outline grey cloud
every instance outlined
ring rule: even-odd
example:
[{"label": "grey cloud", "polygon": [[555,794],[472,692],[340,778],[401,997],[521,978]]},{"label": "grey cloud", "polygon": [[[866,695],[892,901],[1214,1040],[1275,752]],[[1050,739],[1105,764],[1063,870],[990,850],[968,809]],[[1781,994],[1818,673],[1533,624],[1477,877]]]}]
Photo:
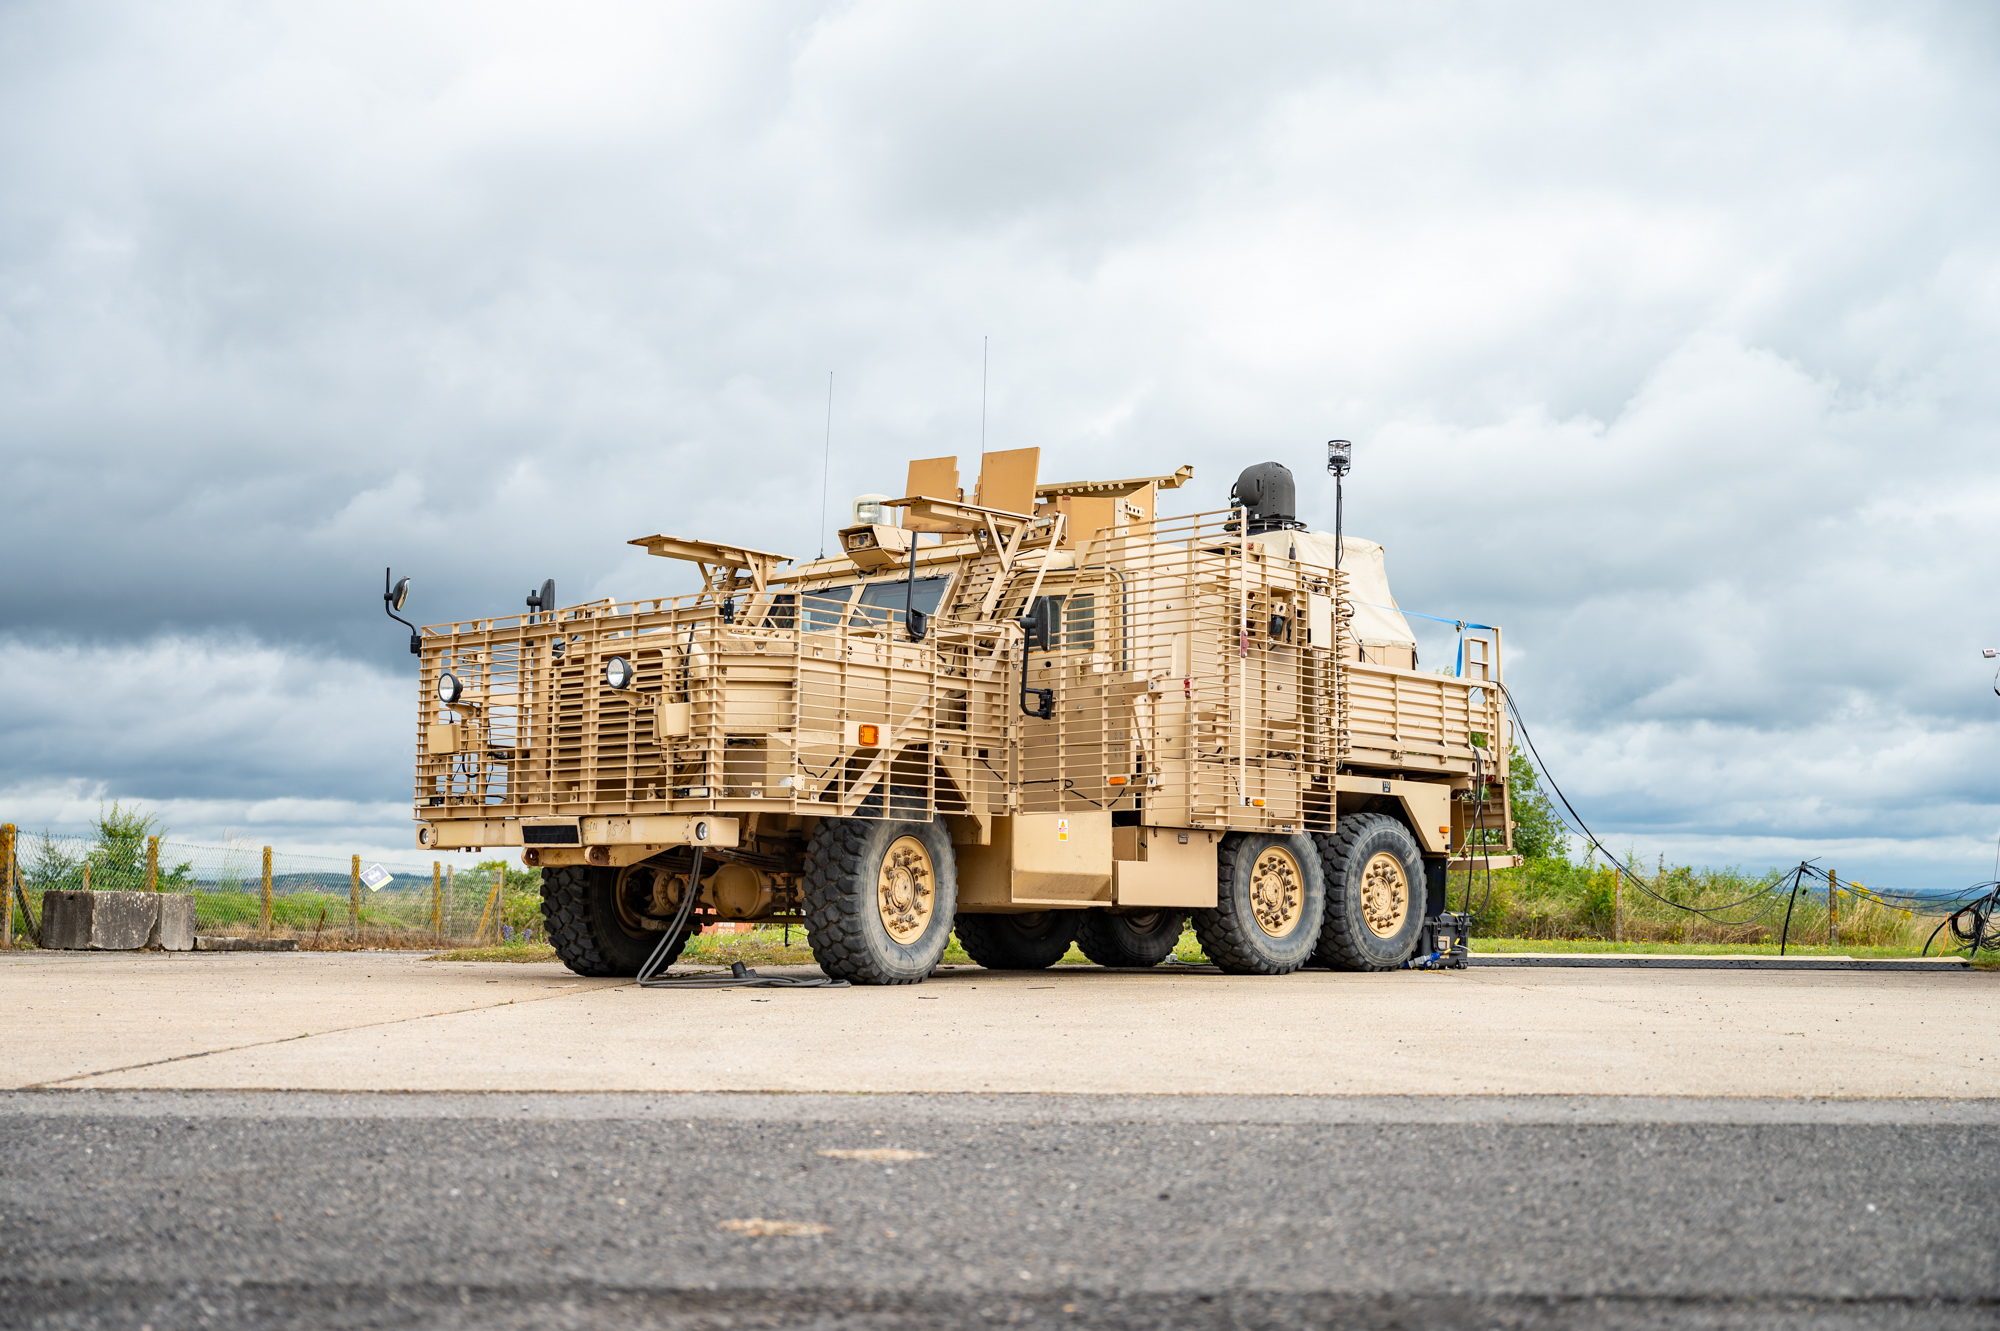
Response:
[{"label": "grey cloud", "polygon": [[[1971,7],[1510,7],[994,7],[864,3],[718,10],[579,7],[568,13],[402,6],[331,9],[13,5],[0,24],[0,449],[7,461],[0,606],[17,695],[0,782],[91,781],[156,798],[251,799],[254,784],[369,809],[399,799],[409,749],[401,640],[373,600],[383,564],[415,574],[422,620],[510,611],[546,575],[573,598],[685,590],[687,575],[622,544],[649,531],[738,535],[803,556],[818,547],[825,372],[836,370],[832,501],[899,486],[905,458],[979,449],[980,336],[992,335],[991,445],[1042,445],[1045,475],[1199,468],[1180,508],[1217,507],[1241,465],[1276,456],[1299,471],[1309,517],[1331,516],[1316,448],[1331,433],[1360,440],[1349,527],[1385,542],[1403,603],[1507,626],[1511,679],[1559,773],[1610,823],[1670,846],[1903,845],[1948,876],[2000,797],[1977,753],[1996,736],[1978,650],[1993,558],[1996,311],[1994,21]],[[116,662],[212,722],[192,731],[136,704],[109,735],[61,689],[68,652]],[[244,686],[247,731],[222,723],[193,681],[240,658],[313,684],[299,695]],[[272,741],[296,725],[332,744]]]}]

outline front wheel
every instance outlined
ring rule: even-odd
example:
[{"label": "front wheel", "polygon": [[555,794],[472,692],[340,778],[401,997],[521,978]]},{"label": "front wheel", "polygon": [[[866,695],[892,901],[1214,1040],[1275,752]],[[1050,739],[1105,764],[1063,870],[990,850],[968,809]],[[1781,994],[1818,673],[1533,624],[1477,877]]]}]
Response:
[{"label": "front wheel", "polygon": [[[650,892],[650,878],[627,870],[577,865],[542,870],[542,910],[547,936],[559,959],[576,974],[594,977],[634,977],[664,937],[663,918]],[[691,921],[668,948],[661,969],[678,958],[690,935],[701,928]]]},{"label": "front wheel", "polygon": [[1218,906],[1192,911],[1193,928],[1208,958],[1228,973],[1275,975],[1300,970],[1311,958],[1320,933],[1323,903],[1320,860],[1312,838],[1306,834],[1230,833],[1218,847]]},{"label": "front wheel", "polygon": [[955,862],[945,823],[837,817],[820,822],[808,845],[802,904],[814,957],[828,977],[871,986],[920,982],[938,966],[951,935],[956,905]]}]

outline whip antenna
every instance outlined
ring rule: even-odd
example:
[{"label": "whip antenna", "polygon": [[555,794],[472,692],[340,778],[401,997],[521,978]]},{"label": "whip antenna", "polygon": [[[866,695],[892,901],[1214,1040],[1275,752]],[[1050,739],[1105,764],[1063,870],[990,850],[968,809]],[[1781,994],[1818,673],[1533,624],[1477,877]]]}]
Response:
[{"label": "whip antenna", "polygon": [[830,477],[830,435],[834,372],[829,370],[825,436],[825,450],[823,458],[823,477],[822,504],[820,516],[821,540],[818,558],[825,559],[826,510]]}]

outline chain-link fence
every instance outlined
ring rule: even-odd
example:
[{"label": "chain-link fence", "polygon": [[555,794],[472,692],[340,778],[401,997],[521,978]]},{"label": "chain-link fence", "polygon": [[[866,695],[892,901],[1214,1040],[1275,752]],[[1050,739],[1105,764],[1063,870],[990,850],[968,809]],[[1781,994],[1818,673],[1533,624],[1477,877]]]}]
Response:
[{"label": "chain-link fence", "polygon": [[[14,940],[37,941],[44,892],[85,889],[187,893],[194,897],[198,936],[296,940],[303,948],[424,947],[497,942],[520,929],[519,909],[509,910],[507,868],[491,861],[483,867],[296,854],[250,843],[206,846],[154,838],[126,842],[55,835],[14,835],[8,906]],[[6,854],[9,829],[0,829],[0,858]]]}]

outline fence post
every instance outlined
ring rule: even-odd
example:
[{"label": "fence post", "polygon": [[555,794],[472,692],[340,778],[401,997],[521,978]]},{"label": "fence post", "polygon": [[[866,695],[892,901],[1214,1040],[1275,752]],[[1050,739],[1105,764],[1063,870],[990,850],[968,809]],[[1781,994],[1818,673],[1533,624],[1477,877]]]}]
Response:
[{"label": "fence post", "polygon": [[446,866],[444,871],[445,887],[445,914],[448,925],[452,919],[453,899],[455,891],[454,866]]},{"label": "fence post", "polygon": [[359,939],[360,873],[360,858],[359,854],[352,856],[350,895],[350,931],[355,940]]},{"label": "fence post", "polygon": [[440,862],[433,861],[433,898],[431,921],[434,939],[442,941],[442,871]]},{"label": "fence post", "polygon": [[0,825],[0,911],[4,911],[4,917],[0,917],[0,947],[12,949],[15,886],[14,871],[16,828],[13,824]]},{"label": "fence post", "polygon": [[1613,870],[1613,926],[1614,942],[1623,942],[1622,923],[1622,874]]},{"label": "fence post", "polygon": [[158,892],[158,853],[160,836],[155,835],[148,837],[146,877],[146,890],[150,892]]},{"label": "fence post", "polygon": [[1838,887],[1836,871],[1828,870],[1829,946],[1836,948],[1839,944],[1837,893]]},{"label": "fence post", "polygon": [[272,848],[268,845],[263,847],[262,866],[262,878],[260,912],[260,925],[261,931],[266,937],[272,932],[273,924],[272,879]]},{"label": "fence post", "polygon": [[487,924],[490,917],[493,927],[493,938],[496,943],[501,942],[501,900],[504,881],[504,868],[495,868],[493,886],[482,914],[474,942],[483,943],[486,937]]}]

